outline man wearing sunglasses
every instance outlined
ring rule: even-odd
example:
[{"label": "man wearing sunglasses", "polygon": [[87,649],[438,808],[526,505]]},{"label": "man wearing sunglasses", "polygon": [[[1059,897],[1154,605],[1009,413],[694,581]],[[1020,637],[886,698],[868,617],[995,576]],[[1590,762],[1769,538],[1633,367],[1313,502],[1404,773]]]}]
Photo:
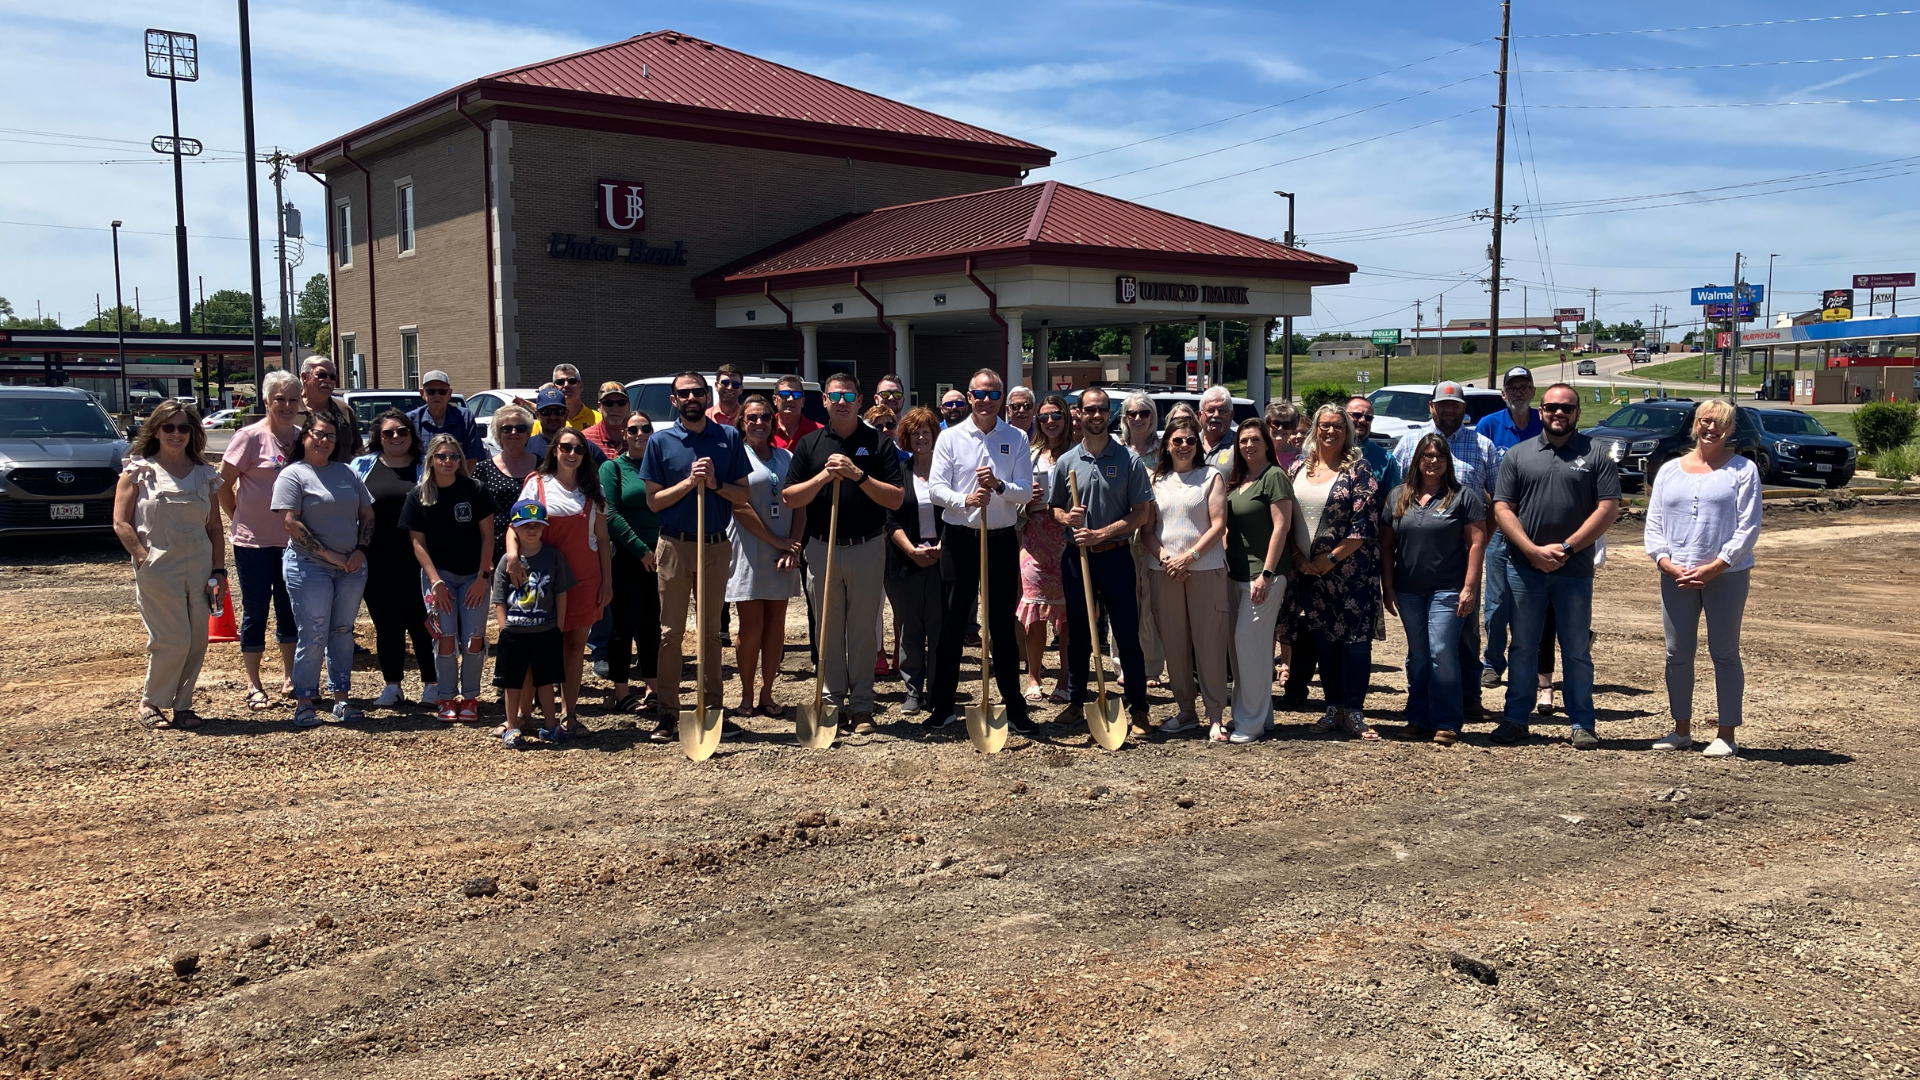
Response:
[{"label": "man wearing sunglasses", "polygon": [[739,428],[739,410],[745,384],[744,376],[735,364],[722,364],[716,369],[715,388],[716,401],[708,411],[708,418],[731,427]]},{"label": "man wearing sunglasses", "polygon": [[601,421],[583,431],[589,442],[600,449],[608,460],[614,458],[625,452],[627,422],[630,415],[630,399],[623,384],[617,381],[607,381],[601,385],[598,400]]},{"label": "man wearing sunglasses", "polygon": [[311,356],[302,362],[300,373],[302,392],[302,414],[327,416],[334,420],[342,446],[341,452],[348,461],[363,454],[364,444],[359,425],[350,408],[336,393],[338,386],[337,369],[332,360],[324,356]]},{"label": "man wearing sunglasses", "polygon": [[[752,514],[746,482],[749,466],[739,430],[707,419],[713,395],[704,375],[689,371],[675,375],[671,392],[677,422],[656,430],[647,442],[638,473],[646,485],[647,506],[659,516],[660,543],[655,551],[662,627],[658,665],[657,725],[652,741],[669,743],[677,737],[684,660],[682,648],[695,581],[697,553],[704,575],[705,640],[696,643],[706,661],[705,697],[709,707],[718,709],[723,703],[719,612],[731,570],[732,548],[726,531],[735,513]],[[696,487],[706,488],[704,516],[693,493]]]},{"label": "man wearing sunglasses", "polygon": [[953,428],[965,422],[970,414],[969,400],[966,392],[956,389],[952,389],[943,394],[939,408],[942,419],[942,429]]},{"label": "man wearing sunglasses", "polygon": [[1561,650],[1562,683],[1574,749],[1598,748],[1593,700],[1594,669],[1591,657],[1591,611],[1596,543],[1618,516],[1621,491],[1617,466],[1607,455],[1595,452],[1589,437],[1576,431],[1580,408],[1577,390],[1558,382],[1546,389],[1539,407],[1542,435],[1514,446],[1502,457],[1495,489],[1494,517],[1509,546],[1507,581],[1512,607],[1508,681],[1504,719],[1490,736],[1499,744],[1519,743],[1528,735],[1528,720],[1534,709],[1538,650],[1550,605]]},{"label": "man wearing sunglasses", "polygon": [[1370,436],[1376,413],[1370,399],[1364,395],[1354,394],[1344,403],[1344,409],[1353,427],[1355,443],[1360,449],[1363,458],[1373,472],[1382,492],[1389,492],[1401,483],[1402,470],[1393,451],[1371,440]]},{"label": "man wearing sunglasses", "polygon": [[771,441],[777,447],[791,451],[800,439],[821,427],[819,423],[804,415],[803,410],[805,395],[804,383],[797,375],[783,375],[777,382],[775,395],[777,411]]},{"label": "man wearing sunglasses", "polygon": [[[1020,599],[1018,513],[1030,498],[1033,468],[1026,437],[999,417],[1004,385],[993,369],[983,368],[972,376],[967,394],[970,415],[948,425],[936,440],[926,491],[946,524],[941,544],[942,607],[940,636],[931,682],[927,728],[942,728],[954,722],[963,640],[978,611],[979,589],[986,588],[995,680],[1011,732],[1025,735],[1032,731],[1019,674],[1025,643],[1014,614]],[[981,543],[988,545],[989,581],[980,582],[979,559]]]},{"label": "man wearing sunglasses", "polygon": [[1031,437],[1035,416],[1035,397],[1032,389],[1024,385],[1015,387],[1008,391],[1006,397],[1007,422],[1026,436]]},{"label": "man wearing sunglasses", "polygon": [[[1110,622],[1120,658],[1131,728],[1137,737],[1148,731],[1145,662],[1140,642],[1135,570],[1129,543],[1134,533],[1149,520],[1154,498],[1144,462],[1108,434],[1111,405],[1107,391],[1094,386],[1082,392],[1075,410],[1083,438],[1056,461],[1048,502],[1055,520],[1068,531],[1070,546],[1062,555],[1063,588],[1068,598],[1068,668],[1071,700],[1056,721],[1069,724],[1081,720],[1088,700],[1092,635],[1084,598],[1081,550],[1085,551],[1086,579],[1091,581],[1094,598]],[[1078,506],[1069,476],[1077,482]]]},{"label": "man wearing sunglasses", "polygon": [[[884,593],[885,532],[889,511],[900,508],[903,496],[899,460],[891,438],[860,420],[858,382],[851,374],[837,373],[825,379],[828,425],[801,438],[794,447],[782,499],[789,508],[805,507],[807,584],[814,612],[825,614],[815,636],[828,705],[841,711],[841,720],[858,735],[874,731],[874,668],[864,660],[879,653],[875,630]],[[839,481],[839,532],[834,541],[837,573],[829,594],[822,591],[835,479]]]},{"label": "man wearing sunglasses", "polygon": [[583,383],[579,370],[575,365],[563,363],[553,367],[551,382],[564,393],[568,414],[566,418],[566,424],[582,431],[600,422],[601,416],[597,411],[582,401]]},{"label": "man wearing sunglasses", "polygon": [[434,436],[443,433],[451,435],[459,441],[465,458],[460,474],[468,477],[477,461],[488,456],[477,425],[470,411],[462,406],[453,404],[450,378],[444,371],[430,370],[422,376],[419,391],[424,403],[408,412],[407,416],[416,433],[421,447],[428,445]]},{"label": "man wearing sunglasses", "polygon": [[[545,458],[549,444],[564,428],[571,426],[568,419],[570,409],[563,392],[558,387],[550,386],[541,388],[536,397],[534,411],[540,427],[530,438],[526,448],[537,457]],[[588,449],[592,467],[596,468],[605,461],[605,454],[589,439]]]}]

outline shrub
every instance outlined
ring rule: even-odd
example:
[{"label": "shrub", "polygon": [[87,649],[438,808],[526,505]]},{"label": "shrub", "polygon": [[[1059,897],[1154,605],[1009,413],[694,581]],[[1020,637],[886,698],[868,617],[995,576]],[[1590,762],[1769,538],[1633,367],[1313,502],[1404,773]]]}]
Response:
[{"label": "shrub", "polygon": [[1863,463],[1881,478],[1899,481],[1904,481],[1920,474],[1920,442],[1910,442],[1903,445],[1881,451],[1873,455]]},{"label": "shrub", "polygon": [[1853,416],[1860,451],[1874,453],[1903,447],[1913,439],[1920,417],[1914,402],[1871,402],[1860,407]]},{"label": "shrub", "polygon": [[1471,338],[1462,341],[1459,350],[1462,355],[1470,355],[1476,353],[1478,348],[1477,341]]},{"label": "shrub", "polygon": [[1300,390],[1303,414],[1310,419],[1320,406],[1329,403],[1341,403],[1348,397],[1349,391],[1344,385],[1335,383],[1322,383],[1303,386]]}]

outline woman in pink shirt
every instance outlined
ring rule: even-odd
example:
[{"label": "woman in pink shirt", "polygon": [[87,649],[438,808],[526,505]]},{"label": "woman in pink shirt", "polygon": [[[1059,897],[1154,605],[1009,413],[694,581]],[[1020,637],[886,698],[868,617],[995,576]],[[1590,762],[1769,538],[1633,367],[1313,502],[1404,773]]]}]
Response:
[{"label": "woman in pink shirt", "polygon": [[270,508],[274,484],[286,460],[282,449],[293,437],[303,403],[299,378],[286,371],[273,371],[264,379],[265,418],[236,432],[220,462],[218,502],[231,521],[234,564],[241,585],[241,652],[249,687],[246,704],[257,712],[273,704],[260,679],[269,604],[275,615],[276,639],[285,675],[280,694],[290,695],[296,632],[292,608],[282,573],[282,561],[289,538],[281,515]]}]

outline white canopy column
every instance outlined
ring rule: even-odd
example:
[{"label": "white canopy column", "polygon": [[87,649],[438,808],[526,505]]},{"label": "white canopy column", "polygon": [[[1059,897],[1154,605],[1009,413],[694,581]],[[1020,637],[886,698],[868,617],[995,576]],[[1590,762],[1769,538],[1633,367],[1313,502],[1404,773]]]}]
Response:
[{"label": "white canopy column", "polygon": [[904,384],[903,389],[907,395],[907,401],[911,404],[914,380],[913,375],[912,325],[910,319],[894,317],[887,320],[893,331],[892,371],[897,374]]},{"label": "white canopy column", "polygon": [[817,340],[818,324],[800,324],[803,345],[802,368],[802,379],[808,382],[818,384],[820,376],[818,344]]},{"label": "white canopy column", "polygon": [[1024,333],[1022,325],[1023,311],[1018,309],[1010,310],[1003,309],[1000,313],[1007,323],[1007,348],[1005,385],[1007,389],[1024,384]]},{"label": "white canopy column", "polygon": [[1267,333],[1272,320],[1267,317],[1252,317],[1247,320],[1248,344],[1247,364],[1248,376],[1248,396],[1253,403],[1257,413],[1264,414],[1270,391],[1270,378],[1267,371],[1266,348]]},{"label": "white canopy column", "polygon": [[1149,378],[1150,352],[1150,327],[1146,324],[1136,324],[1129,328],[1131,366],[1130,381],[1137,383],[1146,383]]}]

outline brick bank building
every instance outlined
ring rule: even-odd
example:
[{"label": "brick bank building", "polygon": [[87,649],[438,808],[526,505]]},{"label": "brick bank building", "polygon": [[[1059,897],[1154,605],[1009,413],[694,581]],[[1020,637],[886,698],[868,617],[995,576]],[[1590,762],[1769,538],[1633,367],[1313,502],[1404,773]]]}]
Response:
[{"label": "brick bank building", "polygon": [[1025,181],[1053,151],[668,30],[477,79],[302,153],[299,166],[326,186],[336,349],[359,386],[414,386],[422,370],[446,369],[460,391],[539,385],[557,362],[577,363],[589,385],[734,362],[748,372],[857,373],[866,387],[889,369],[905,373],[919,402],[983,365],[1006,369],[1012,381],[1049,385],[1045,370],[1022,370],[1022,340],[1031,333],[1039,358],[1053,328],[1130,326],[1135,378],[1145,380],[1148,330],[1159,323],[1231,320],[1262,341],[1275,318],[1309,314],[1312,285],[1346,283],[1353,265],[1062,184]]}]

